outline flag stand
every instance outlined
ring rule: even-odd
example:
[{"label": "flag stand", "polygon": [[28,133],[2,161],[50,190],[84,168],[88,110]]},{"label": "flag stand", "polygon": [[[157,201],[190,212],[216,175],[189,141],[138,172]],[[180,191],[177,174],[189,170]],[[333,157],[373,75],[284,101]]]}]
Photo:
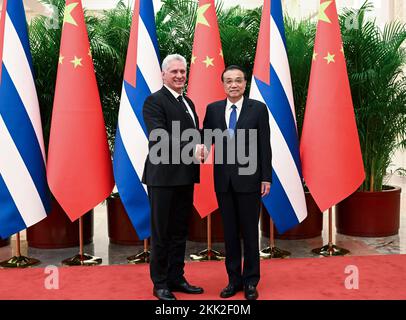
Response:
[{"label": "flag stand", "polygon": [[[260,258],[262,259],[283,258],[290,256],[292,254],[288,251],[286,251],[275,247],[274,232],[274,224],[272,219],[270,216],[270,243],[269,247],[260,250]],[[263,213],[262,208],[262,204],[261,206],[260,213],[261,216]]]},{"label": "flag stand", "polygon": [[207,217],[207,249],[205,249],[201,251],[197,254],[191,254],[190,256],[191,260],[198,261],[217,261],[224,260],[225,256],[221,253],[217,251],[212,249],[211,234],[211,215],[210,213]]},{"label": "flag stand", "polygon": [[329,211],[329,240],[328,244],[320,248],[313,249],[312,252],[313,253],[324,256],[342,256],[348,254],[350,251],[346,249],[338,247],[332,243],[332,209],[330,206]]},{"label": "flag stand", "polygon": [[144,239],[144,250],[141,252],[135,255],[128,257],[127,258],[127,262],[131,264],[149,263],[150,259],[150,252],[148,249],[148,239]]},{"label": "flag stand", "polygon": [[20,235],[19,231],[17,234],[16,232],[16,255],[9,259],[5,261],[0,262],[0,267],[3,268],[23,268],[32,266],[40,263],[40,261],[36,259],[27,257],[21,255]]},{"label": "flag stand", "polygon": [[98,265],[102,263],[102,259],[98,257],[96,257],[83,253],[83,221],[81,216],[79,219],[79,240],[80,250],[79,254],[74,256],[75,257],[68,258],[62,261],[63,266],[64,265],[71,266],[78,266],[80,265],[85,266],[89,266]]}]

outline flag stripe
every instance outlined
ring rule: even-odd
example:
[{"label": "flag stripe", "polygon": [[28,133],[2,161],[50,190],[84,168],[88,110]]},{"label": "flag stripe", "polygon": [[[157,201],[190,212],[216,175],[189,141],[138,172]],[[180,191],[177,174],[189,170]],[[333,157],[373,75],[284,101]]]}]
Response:
[{"label": "flag stripe", "polygon": [[26,57],[15,28],[7,15],[5,30],[4,41],[8,44],[4,48],[2,81],[0,93],[0,99],[9,102],[0,107],[0,112],[18,150],[26,166],[32,177],[44,204],[48,202],[48,195],[46,183],[44,179],[45,173],[45,156],[40,115],[39,108],[33,76]]},{"label": "flag stripe", "polygon": [[49,209],[48,189],[46,183],[45,157],[41,121],[38,100],[34,83],[32,67],[24,9],[22,1],[12,1],[7,7],[3,7],[2,24],[4,31],[2,35],[2,54],[0,92],[0,224],[0,234],[3,238],[34,224],[46,217],[46,213]]},{"label": "flag stripe", "polygon": [[[154,19],[150,19],[150,17],[154,17],[154,12],[153,5],[152,1],[145,1],[145,0],[140,2],[140,15],[141,19],[138,19],[144,24],[148,34],[149,34],[149,41],[152,42],[154,49],[155,54],[158,58],[159,54],[159,49],[155,25],[155,21]],[[141,42],[141,47],[139,44],[138,49],[138,50],[142,49],[144,43]],[[152,52],[152,51],[148,53],[148,57]],[[152,60],[151,58],[151,62],[153,62]]]},{"label": "flag stripe", "polygon": [[15,233],[26,228],[24,221],[19,214],[15,214],[18,210],[10,193],[0,173],[0,201],[1,205],[0,224],[0,238],[6,238]]},{"label": "flag stripe", "polygon": [[[263,199],[263,201],[269,209],[273,207],[278,208],[278,204],[284,203],[284,200],[280,199],[278,201],[278,194],[284,194],[287,199],[286,201],[290,202],[289,207],[293,209],[297,216],[296,221],[302,221],[306,216],[306,207],[302,196],[297,196],[303,194],[303,187],[301,182],[300,167],[300,161],[298,167],[292,155],[299,152],[297,151],[293,153],[291,152],[289,143],[285,140],[284,136],[273,115],[268,108],[270,128],[272,134],[271,139],[271,146],[272,150],[277,150],[277,152],[273,152],[272,167],[273,165],[273,175],[278,176],[278,184],[272,183],[270,196]],[[258,80],[252,82],[252,89],[251,96],[254,98],[267,104],[263,96],[264,92],[269,92],[270,90],[264,90],[260,92],[257,86]],[[281,211],[280,215],[285,215],[285,213]],[[282,192],[279,188],[285,189]],[[285,212],[288,216],[288,211]],[[279,208],[286,208],[283,206]],[[289,218],[288,220],[292,222]]]},{"label": "flag stripe", "polygon": [[45,163],[45,153],[43,139],[41,120],[39,110],[39,106],[32,70],[30,66],[30,58],[27,58],[25,49],[23,49],[24,45],[18,40],[20,39],[11,20],[7,19],[5,30],[6,30],[4,40],[7,45],[4,49],[4,53],[3,60],[4,64],[9,71],[9,73],[11,80],[15,87],[22,102],[22,106],[24,107],[35,132],[38,144],[41,149],[42,157]]},{"label": "flag stripe", "polygon": [[2,147],[2,151],[0,154],[0,161],[1,175],[21,216],[27,226],[31,225],[39,221],[46,216],[46,211],[41,198],[29,172],[14,143],[13,139],[8,130],[2,116],[0,116],[0,144]]},{"label": "flag stripe", "polygon": [[288,100],[292,115],[295,123],[296,123],[295,116],[295,112],[293,94],[290,71],[286,48],[286,46],[279,31],[279,26],[277,30],[275,21],[272,16],[271,23],[271,33],[270,31],[272,42],[271,40],[272,46],[270,52],[270,59],[271,67],[273,68],[276,75],[271,75],[271,82],[273,86],[272,81],[278,81],[278,86],[281,85],[284,93]]},{"label": "flag stripe", "polygon": [[[121,134],[120,136],[133,167],[139,177],[142,177],[145,160],[148,154],[148,140],[146,134],[146,129],[142,115],[142,106],[145,99],[142,95],[147,95],[151,94],[141,90],[135,90],[131,94],[130,100],[127,94],[128,90],[124,89],[119,115],[119,126]],[[140,82],[139,73],[137,76],[139,85]],[[133,112],[138,109],[138,114]],[[131,105],[130,101],[133,101],[134,105]],[[127,83],[124,88],[128,86]]]},{"label": "flag stripe", "polygon": [[[271,0],[270,24],[266,26],[266,19],[262,19],[261,24],[262,32],[268,32],[270,44],[270,53],[267,71],[270,75],[270,84],[265,83],[254,73],[250,96],[265,103],[268,107],[271,136],[271,147],[273,151],[272,167],[273,167],[270,195],[262,199],[280,234],[290,229],[306,218],[307,210],[301,176],[301,164],[299,154],[299,147],[296,124],[294,103],[290,72],[285,40],[282,9],[280,0]],[[256,54],[260,62],[264,60],[264,55]],[[262,47],[259,42],[258,48]]]},{"label": "flag stripe", "polygon": [[[271,33],[275,32],[272,29],[276,26],[285,46],[286,42],[284,30],[284,23],[283,18],[281,1],[277,0],[273,1],[271,0],[271,18],[273,22],[271,26]],[[271,55],[274,43],[272,43],[273,40],[276,40],[272,38],[271,45]]]},{"label": "flag stripe", "polygon": [[[152,38],[154,36],[147,29],[143,19],[139,19],[138,51],[137,56],[137,63],[144,80],[145,81],[150,92],[156,92],[162,87],[161,70],[159,60],[159,54],[155,51]],[[146,56],[149,59],[145,59]],[[137,81],[137,87],[139,84]]]},{"label": "flag stripe", "polygon": [[136,212],[136,215],[132,214],[128,214],[129,217],[140,239],[145,239],[149,237],[150,233],[150,209],[148,196],[144,186],[141,182],[139,173],[135,171],[133,161],[138,159],[142,159],[142,156],[136,152],[137,158],[130,160],[129,155],[134,156],[134,153],[127,153],[122,140],[120,131],[118,128],[116,135],[114,166],[114,171],[116,182],[122,201],[125,205],[126,211],[132,213]]},{"label": "flag stripe", "polygon": [[2,74],[3,58],[4,38],[4,33],[6,10],[5,10],[7,7],[7,0],[3,0],[3,5],[1,14],[0,19],[0,86],[1,84]]},{"label": "flag stripe", "polygon": [[297,132],[294,124],[295,120],[288,106],[286,95],[277,77],[275,76],[273,68],[271,68],[271,83],[274,88],[273,91],[265,84],[261,81],[255,79],[255,84],[257,87],[275,120],[275,124],[278,128],[279,132],[281,132],[283,142],[289,148],[289,152],[293,158],[297,169],[300,170],[300,161],[298,149]]},{"label": "flag stripe", "polygon": [[[7,130],[12,137],[12,141],[29,172],[45,204],[47,200],[47,187],[44,179],[45,173],[45,165],[41,151],[32,125],[20,98],[9,76],[7,68],[3,64],[3,76],[2,87],[0,91],[0,99],[8,102],[4,107],[0,105],[0,114],[4,120]],[[7,152],[3,155],[6,156]]]},{"label": "flag stripe", "polygon": [[[134,87],[128,80],[124,78],[120,107],[114,154],[113,168],[117,186],[121,199],[131,221],[140,239],[147,239],[150,235],[150,209],[146,186],[141,183],[145,161],[148,154],[148,145],[147,130],[143,118],[142,110],[145,99],[153,92],[159,90],[162,85],[161,71],[160,67],[158,45],[156,38],[155,23],[152,1],[140,1],[140,16],[133,19],[132,33],[137,32],[138,36],[136,46],[137,57],[133,57],[128,54],[127,59],[134,59],[127,61],[126,72],[136,72],[136,82]],[[137,28],[133,27],[138,20]]]},{"label": "flag stripe", "polygon": [[[280,180],[276,170],[273,170],[271,192],[270,196],[263,201],[268,212],[271,216],[279,232],[282,233],[290,229],[295,226],[302,221],[307,216],[297,216],[295,212],[297,212],[293,206],[294,202],[291,200],[296,200],[294,195],[289,198],[289,195],[285,193],[287,191],[284,184]],[[298,212],[306,212],[306,207],[304,211],[302,210]]]},{"label": "flag stripe", "polygon": [[[23,1],[10,1],[7,6],[7,15],[9,20],[6,20],[6,31],[7,29],[7,23],[13,22],[13,28],[15,28],[15,32],[10,40],[13,40],[13,42],[9,42],[5,38],[5,45],[6,43],[5,49],[9,48],[9,44],[14,44],[18,43],[23,49],[25,53],[25,59],[26,61],[28,56],[28,63],[32,73],[33,68],[32,67],[31,55],[30,51],[28,35],[27,30],[27,24],[25,19],[25,15],[21,15],[20,12],[24,11]],[[13,39],[15,35],[19,39]]]}]

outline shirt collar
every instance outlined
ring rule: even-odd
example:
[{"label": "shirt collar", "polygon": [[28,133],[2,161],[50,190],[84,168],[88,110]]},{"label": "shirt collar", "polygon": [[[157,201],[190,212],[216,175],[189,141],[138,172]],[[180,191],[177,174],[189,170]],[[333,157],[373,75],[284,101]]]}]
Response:
[{"label": "shirt collar", "polygon": [[228,98],[227,100],[226,109],[231,109],[231,106],[234,105],[237,107],[237,111],[241,111],[243,103],[244,97],[242,96],[240,100],[239,99],[236,103],[232,103]]},{"label": "shirt collar", "polygon": [[175,98],[176,99],[178,99],[178,96],[183,94],[180,94],[169,87],[170,86],[164,85],[170,92]]}]

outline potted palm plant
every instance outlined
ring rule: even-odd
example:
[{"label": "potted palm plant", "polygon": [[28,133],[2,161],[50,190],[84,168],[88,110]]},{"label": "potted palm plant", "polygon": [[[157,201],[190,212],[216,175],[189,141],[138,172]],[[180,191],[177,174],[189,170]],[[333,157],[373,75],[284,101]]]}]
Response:
[{"label": "potted palm plant", "polygon": [[406,39],[406,25],[399,22],[390,22],[381,30],[376,22],[365,18],[367,12],[373,9],[372,5],[367,1],[359,10],[346,10],[341,18],[343,40],[349,75],[364,165],[366,178],[359,190],[336,206],[336,228],[339,233],[356,236],[376,237],[393,235],[398,233],[400,217],[400,195],[401,191],[399,187],[385,185],[385,177],[393,155],[396,150],[406,147],[406,78],[403,70],[406,63],[406,52],[403,46]]}]

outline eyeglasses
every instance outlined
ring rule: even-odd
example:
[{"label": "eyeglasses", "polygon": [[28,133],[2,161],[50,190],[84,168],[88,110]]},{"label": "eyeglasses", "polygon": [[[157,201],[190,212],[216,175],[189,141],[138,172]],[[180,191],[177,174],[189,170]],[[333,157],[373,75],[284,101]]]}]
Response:
[{"label": "eyeglasses", "polygon": [[230,86],[234,83],[238,85],[239,85],[243,84],[245,80],[241,78],[236,78],[238,79],[227,79],[224,81],[225,85]]}]

